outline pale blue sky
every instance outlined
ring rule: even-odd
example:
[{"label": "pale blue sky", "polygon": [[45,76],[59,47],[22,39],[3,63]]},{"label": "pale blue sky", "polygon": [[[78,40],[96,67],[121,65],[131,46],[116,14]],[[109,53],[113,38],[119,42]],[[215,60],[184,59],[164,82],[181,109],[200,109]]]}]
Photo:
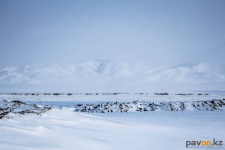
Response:
[{"label": "pale blue sky", "polygon": [[225,0],[145,0],[79,0],[81,1],[71,0],[0,0],[0,67],[19,65],[30,65],[64,63],[69,63],[74,64],[97,59],[105,59],[118,60],[126,62],[143,62],[155,65],[175,65],[187,62],[206,62],[225,63]]}]

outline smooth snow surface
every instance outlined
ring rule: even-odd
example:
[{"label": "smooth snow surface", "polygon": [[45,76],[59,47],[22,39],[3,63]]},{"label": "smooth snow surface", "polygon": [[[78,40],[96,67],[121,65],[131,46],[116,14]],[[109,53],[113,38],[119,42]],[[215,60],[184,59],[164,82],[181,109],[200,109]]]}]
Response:
[{"label": "smooth snow surface", "polygon": [[143,113],[111,114],[88,114],[74,113],[72,108],[66,108],[62,109],[54,109],[40,116],[34,115],[27,115],[23,116],[19,115],[11,117],[7,119],[0,120],[0,148],[6,150],[15,150],[19,149],[30,150],[54,150],[67,150],[80,149],[78,150],[89,149],[103,150],[107,149],[116,150],[130,149],[134,150],[139,149],[152,149],[163,150],[186,149],[186,140],[211,140],[214,138],[224,140],[225,136],[224,130],[225,124],[225,113],[224,112],[152,112]]},{"label": "smooth snow surface", "polygon": [[[76,149],[81,150],[93,149],[100,150],[122,150],[126,149],[133,150],[140,149],[147,150],[151,149],[158,150],[163,150],[186,149],[186,140],[193,140],[197,141],[208,140],[212,141],[213,139],[225,141],[225,112],[221,110],[207,111],[157,111],[151,111],[120,113],[98,113],[74,112],[74,106],[79,103],[89,103],[124,102],[131,102],[135,99],[140,101],[143,100],[156,103],[160,101],[170,102],[170,100],[183,102],[187,101],[187,103],[194,101],[197,103],[202,100],[225,99],[224,93],[209,93],[209,95],[198,95],[196,92],[191,95],[177,95],[169,93],[169,95],[137,95],[133,94],[109,95],[73,95],[69,96],[65,95],[60,95],[56,96],[50,95],[0,95],[0,101],[7,100],[8,102],[18,100],[28,103],[31,105],[37,104],[39,106],[55,106],[50,110],[40,115],[32,114],[27,114],[11,113],[2,119],[0,119],[0,149],[7,150],[72,150]],[[224,149],[223,148],[212,148],[214,149]]]}]

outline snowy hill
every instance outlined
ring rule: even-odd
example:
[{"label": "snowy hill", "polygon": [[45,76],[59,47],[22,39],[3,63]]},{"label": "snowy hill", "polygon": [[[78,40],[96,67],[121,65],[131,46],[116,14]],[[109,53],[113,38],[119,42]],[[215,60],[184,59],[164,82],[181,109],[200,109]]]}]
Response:
[{"label": "snowy hill", "polygon": [[87,92],[92,91],[97,92],[112,91],[112,92],[116,91],[120,92],[124,91],[128,92],[139,91],[159,90],[170,90],[182,87],[185,90],[224,90],[225,76],[225,67],[218,64],[207,64],[203,63],[193,64],[183,64],[172,67],[151,67],[147,65],[139,63],[130,64],[117,61],[102,60],[102,59],[74,65],[66,64],[62,64],[47,66],[36,66],[10,67],[4,68],[0,70],[0,88],[3,92],[12,91],[19,91],[36,90],[37,92],[41,90],[56,91],[68,91]]}]

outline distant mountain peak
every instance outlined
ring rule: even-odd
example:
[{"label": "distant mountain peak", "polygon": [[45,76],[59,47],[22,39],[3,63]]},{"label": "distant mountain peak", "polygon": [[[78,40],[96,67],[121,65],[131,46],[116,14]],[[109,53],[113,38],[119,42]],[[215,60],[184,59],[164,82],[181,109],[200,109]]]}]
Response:
[{"label": "distant mountain peak", "polygon": [[200,64],[204,64],[202,63],[184,63],[177,65],[172,67],[172,68],[183,67],[188,67],[188,68],[200,65]]},{"label": "distant mountain peak", "polygon": [[134,86],[138,89],[145,85],[145,87],[150,87],[154,84],[159,85],[164,84],[173,86],[173,84],[199,84],[206,83],[210,85],[212,83],[218,83],[221,85],[225,85],[225,71],[223,66],[216,64],[194,63],[186,63],[175,66],[170,68],[160,67],[153,68],[141,63],[126,63],[115,60],[100,59],[91,61],[85,63],[79,64],[63,64],[65,65],[60,64],[48,66],[35,66],[13,67],[7,67],[0,70],[0,86],[5,87],[5,85],[15,85],[13,86],[22,85],[44,85],[49,84],[49,87],[54,84],[61,85],[70,85],[79,87],[80,86],[87,86],[87,88],[93,86],[100,87],[104,85],[113,88],[127,86]]},{"label": "distant mountain peak", "polygon": [[102,63],[110,61],[111,60],[105,59],[98,59],[96,60],[93,61],[103,62]]}]

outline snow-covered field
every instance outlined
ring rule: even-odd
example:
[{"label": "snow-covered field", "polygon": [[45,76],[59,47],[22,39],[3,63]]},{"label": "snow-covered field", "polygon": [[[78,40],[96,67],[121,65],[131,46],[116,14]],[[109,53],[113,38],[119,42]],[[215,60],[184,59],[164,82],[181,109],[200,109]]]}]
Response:
[{"label": "snow-covered field", "polygon": [[[197,92],[192,95],[175,95],[176,93],[169,93],[169,95],[155,95],[154,93],[136,94],[102,95],[103,94],[93,95],[78,94],[68,95],[31,95],[8,95],[4,94],[0,95],[1,106],[3,109],[3,100],[6,100],[8,105],[15,107],[18,112],[25,108],[37,109],[41,112],[41,116],[34,113],[10,113],[0,120],[0,149],[7,150],[16,150],[20,149],[29,150],[43,149],[54,150],[94,149],[103,150],[108,149],[112,150],[117,149],[152,149],[156,150],[159,149],[163,150],[168,149],[186,149],[186,141],[199,141],[208,140],[212,141],[214,138],[221,141],[225,141],[225,116],[224,105],[217,107],[221,109],[211,111],[194,109],[181,111],[161,111],[164,109],[158,109],[155,111],[150,110],[141,112],[139,111],[104,113],[98,113],[78,112],[74,111],[77,104],[97,104],[110,102],[111,103],[129,103],[137,100],[142,104],[147,103],[156,104],[162,102],[168,103],[170,102],[183,103],[187,104],[188,108],[190,103],[199,103],[199,101],[208,101],[207,105],[214,105],[213,99],[224,101],[225,97],[225,92],[199,92],[203,94],[201,95]],[[14,104],[15,100],[24,102],[29,104],[18,106]],[[47,105],[53,109],[46,111],[41,110]],[[222,149],[225,147],[215,147],[211,149]]]}]

